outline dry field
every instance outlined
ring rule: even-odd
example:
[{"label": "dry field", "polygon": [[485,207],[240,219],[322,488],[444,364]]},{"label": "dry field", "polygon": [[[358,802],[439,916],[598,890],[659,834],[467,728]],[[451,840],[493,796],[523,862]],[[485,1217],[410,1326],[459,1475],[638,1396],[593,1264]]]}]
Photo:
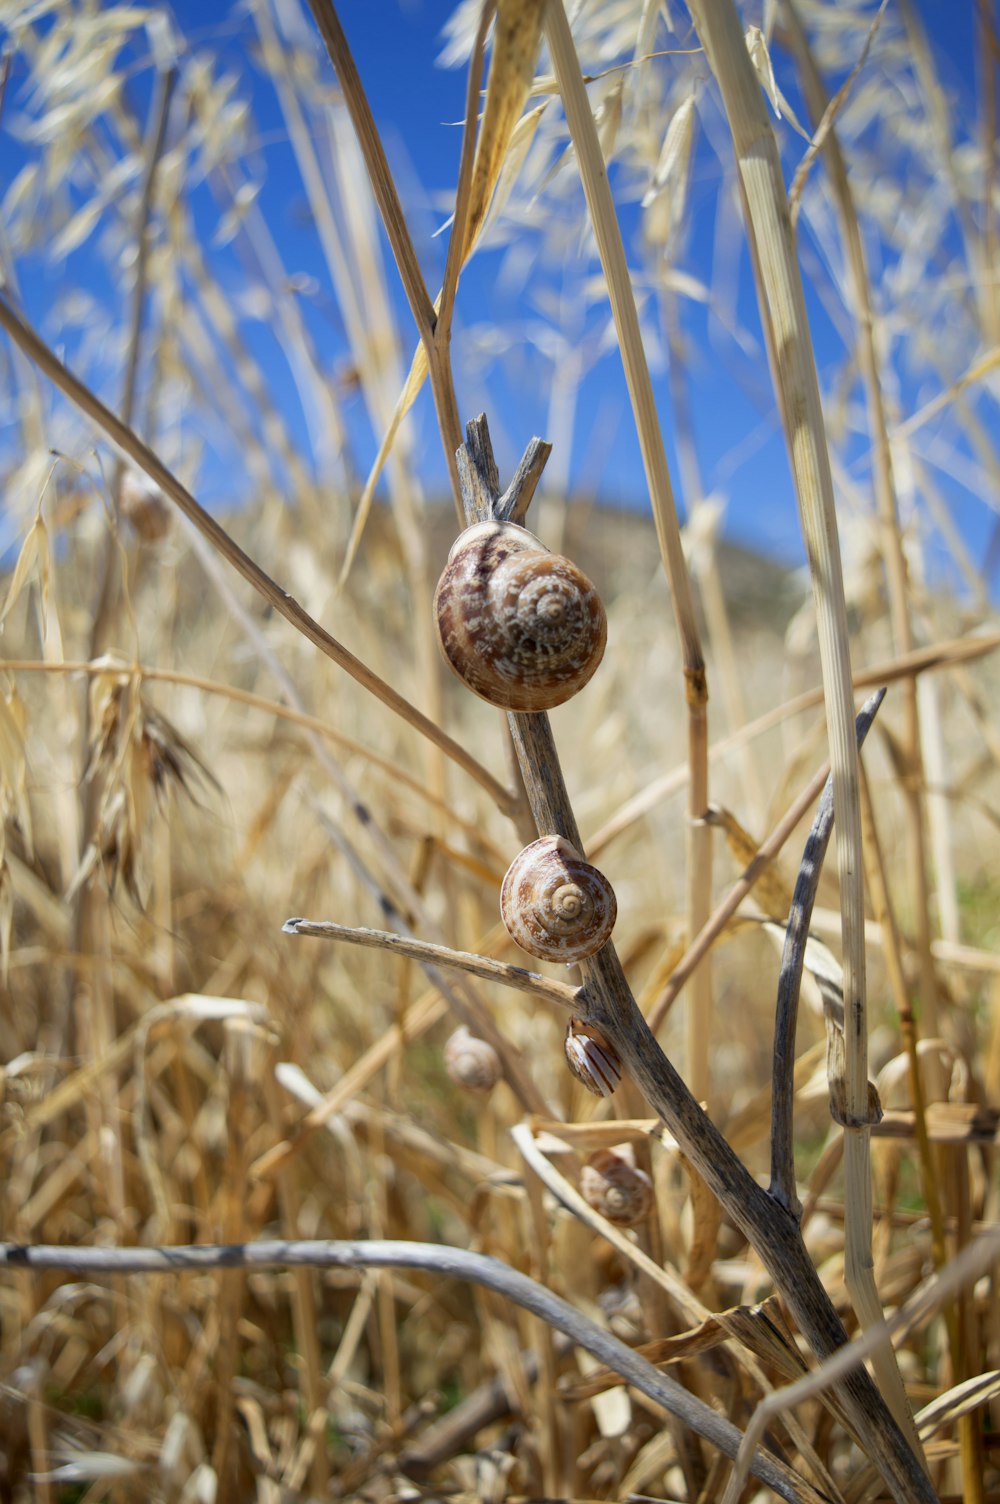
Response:
[{"label": "dry field", "polygon": [[[1000,1312],[996,1134],[1000,1113],[1000,626],[993,603],[999,465],[995,13],[981,4],[975,128],[959,141],[918,8],[782,2],[762,16],[711,0],[680,7],[594,0],[567,26],[562,0],[501,0],[495,34],[465,2],[449,28],[471,98],[443,295],[437,311],[330,0],[240,11],[257,90],[272,90],[329,277],[337,351],[256,205],[252,90],[163,14],[112,5],[8,3],[3,143],[17,163],[0,184],[0,374],[5,396],[0,654],[0,1501],[618,1500],[912,1502],[1000,1500]],[[583,243],[594,299],[627,372],[653,516],[561,492],[524,432],[525,470],[492,483],[452,360],[460,270],[482,243],[531,241],[540,270]],[[588,685],[549,714],[488,706],[448,672],[438,648],[433,589],[460,526],[532,495],[525,523],[589,573],[608,613],[607,651]],[[785,436],[810,568],[797,574],[724,544],[692,442],[692,308],[710,304],[735,368],[749,313]],[[570,966],[526,955],[500,923],[500,883],[522,846],[556,834],[577,844],[617,896],[615,939]],[[690,272],[685,239],[693,184],[727,202],[752,246],[753,307]],[[457,503],[426,500],[407,408],[427,384]],[[623,246],[600,154],[627,168],[637,241]],[[817,380],[802,273],[841,342]],[[244,504],[212,516],[195,499],[224,463]],[[669,374],[648,372],[639,321],[670,350]],[[883,685],[860,758],[853,715]],[[568,1020],[578,1069],[616,1087],[596,1093],[566,1067]],[[868,1344],[838,1369],[829,1360],[846,1335]],[[414,316],[406,322],[390,289],[399,274]]]}]

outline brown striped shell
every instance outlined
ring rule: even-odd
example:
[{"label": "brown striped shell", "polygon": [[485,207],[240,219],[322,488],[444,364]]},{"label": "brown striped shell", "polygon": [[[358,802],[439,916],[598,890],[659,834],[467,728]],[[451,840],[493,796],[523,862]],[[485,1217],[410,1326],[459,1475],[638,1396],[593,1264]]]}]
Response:
[{"label": "brown striped shell", "polygon": [[501,914],[507,931],[519,946],[533,956],[552,961],[571,963],[596,953],[609,939],[617,916],[617,900],[610,884],[600,871],[585,861],[570,843],[560,836],[544,837],[523,848],[506,873],[501,889]]},{"label": "brown striped shell", "polygon": [[544,711],[566,702],[588,682],[603,657],[607,633],[606,614],[593,584],[571,561],[547,549],[531,532],[513,523],[483,522],[466,529],[454,543],[435,595],[434,608],[442,651],[451,668],[473,692],[499,708],[523,712]]},{"label": "brown striped shell", "polygon": [[593,1094],[604,1097],[611,1096],[620,1082],[622,1073],[620,1057],[615,1049],[595,1027],[576,1018],[572,1018],[567,1028],[564,1045],[566,1060],[572,1074]]}]

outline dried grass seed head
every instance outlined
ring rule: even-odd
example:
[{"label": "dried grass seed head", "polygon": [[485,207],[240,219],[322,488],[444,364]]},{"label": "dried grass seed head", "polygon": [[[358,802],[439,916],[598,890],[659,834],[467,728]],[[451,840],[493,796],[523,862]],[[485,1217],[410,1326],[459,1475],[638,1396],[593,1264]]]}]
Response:
[{"label": "dried grass seed head", "polygon": [[108,658],[106,671],[94,676],[90,687],[91,746],[85,778],[99,786],[94,828],[71,890],[75,892],[100,864],[112,889],[120,877],[133,901],[142,906],[145,886],[141,873],[142,841],[155,805],[163,801],[172,786],[190,793],[191,774],[197,774],[215,786],[216,781],[185,740],[166,718],[144,703],[139,678]]}]

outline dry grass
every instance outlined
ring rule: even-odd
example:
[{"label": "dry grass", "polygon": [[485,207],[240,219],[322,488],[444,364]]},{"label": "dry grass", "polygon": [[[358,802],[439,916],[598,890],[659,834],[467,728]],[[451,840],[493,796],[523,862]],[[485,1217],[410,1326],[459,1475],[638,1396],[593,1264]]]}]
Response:
[{"label": "dry grass", "polygon": [[[345,673],[231,572],[213,550],[6,340],[3,543],[11,564],[0,589],[0,943],[3,952],[0,1240],[81,1248],[291,1239],[408,1240],[489,1254],[564,1298],[744,1427],[761,1396],[799,1375],[803,1356],[774,1298],[762,1317],[735,1310],[774,1294],[762,1264],[627,1080],[611,1100],[591,1098],[564,1068],[564,1017],[549,1000],[480,980],[449,984],[411,959],[281,933],[291,914],[386,929],[522,966],[498,921],[498,890],[525,818],[498,718],[444,674],[433,639],[429,600],[455,526],[452,509],[425,505],[405,422],[385,462],[389,506],[372,510],[347,581],[340,583],[370,451],[352,440],[355,382],[376,444],[391,429],[416,335],[396,326],[368,177],[310,29],[290,34],[263,1],[253,8],[263,86],[276,89],[348,342],[350,381],[330,382],[323,321],[296,289],[255,197],[256,145],[242,83],[132,11],[59,5],[58,24],[6,7],[14,66],[2,124],[22,135],[23,170],[6,191],[0,235],[5,307],[37,306],[35,277],[51,258],[60,280],[41,332],[196,496],[218,444],[247,503],[222,520],[234,542],[340,644],[459,744],[478,778]],[[997,501],[995,102],[984,72],[977,136],[955,148],[946,97],[915,17],[808,4],[770,41],[782,81],[826,71],[836,87],[871,46],[833,121],[852,189],[845,201],[827,143],[802,175],[800,257],[843,342],[843,362],[822,371],[856,691],[882,673],[891,690],[865,748],[857,807],[863,845],[870,1066],[886,1116],[872,1135],[874,1285],[891,1312],[998,1218],[994,1142],[1000,1104],[997,627],[988,572],[949,513],[955,477]],[[670,392],[694,614],[680,643],[651,522],[540,491],[534,523],[592,574],[609,611],[609,653],[590,687],[551,718],[583,843],[616,887],[618,949],[630,987],[677,1067],[703,1083],[713,1119],[755,1175],[768,1175],[770,1070],[780,944],[808,817],[726,922],[709,918],[828,755],[815,612],[806,583],[721,546],[685,414],[697,375],[684,322],[704,296],[714,310],[709,332],[738,378],[749,335],[724,273],[695,288],[684,245],[693,163],[727,210],[735,166],[705,58],[639,4],[587,6],[574,28],[603,147],[623,168],[615,190],[641,197],[649,325],[658,317],[673,355]],[[303,1267],[104,1276],[6,1270],[0,1281],[0,1499],[218,1500],[433,1497],[722,1500],[729,1464],[533,1315],[462,1279],[421,1269]],[[998,1498],[999,1304],[988,1272],[899,1340],[899,1367],[941,1498]],[[795,1162],[807,1249],[849,1331],[856,1325],[845,1283],[844,1129],[831,1120],[821,989],[811,957],[795,1054]],[[577,168],[544,51],[541,79],[504,154],[490,138],[500,200],[485,236],[531,242],[545,268],[584,235]],[[810,1397],[769,1435],[809,1498],[882,1498],[832,1406]],[[635,1228],[613,1227],[579,1195],[583,1160],[621,1144],[653,1181],[652,1213]],[[443,1045],[461,1019],[494,1038],[504,1075],[489,1093],[464,1091],[445,1073]],[[685,682],[700,638],[712,697],[703,746],[685,723]],[[584,347],[537,430],[565,441],[587,360]],[[694,969],[702,1026],[686,1027],[683,952],[707,919],[712,968]],[[821,881],[813,933],[838,949],[841,896],[833,862]],[[787,182],[808,149],[784,112],[776,127]],[[286,357],[307,438],[293,437],[287,388],[268,361]],[[472,47],[481,8],[464,4],[453,26],[457,50]],[[716,816],[690,841],[691,795],[705,785]],[[451,378],[446,337],[429,363],[438,398]],[[960,588],[939,587],[929,557],[945,546]],[[880,272],[858,283],[857,225]],[[238,251],[252,298],[232,296]]]}]

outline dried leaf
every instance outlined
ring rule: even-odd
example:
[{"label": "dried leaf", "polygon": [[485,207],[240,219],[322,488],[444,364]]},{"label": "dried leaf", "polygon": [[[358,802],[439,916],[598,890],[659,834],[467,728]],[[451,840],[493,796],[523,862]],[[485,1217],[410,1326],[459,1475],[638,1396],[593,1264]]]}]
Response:
[{"label": "dried leaf", "polygon": [[[706,823],[722,829],[725,833],[727,844],[739,867],[744,872],[759,860],[759,847],[757,842],[745,829],[731,812],[720,806],[712,806],[705,814]],[[792,890],[781,875],[773,861],[767,861],[755,877],[752,890],[756,900],[765,913],[777,919],[785,920],[791,907]]]},{"label": "dried leaf", "polygon": [[871,1080],[867,1082],[866,1116],[860,1121],[849,1113],[847,1103],[846,1066],[846,1053],[843,1027],[831,1015],[829,1010],[825,1009],[824,1014],[827,1030],[827,1071],[829,1090],[830,1111],[832,1119],[842,1127],[851,1128],[877,1125],[882,1119],[882,1108],[877,1088]]},{"label": "dried leaf", "polygon": [[643,197],[641,207],[647,210],[668,187],[672,190],[673,203],[678,211],[671,214],[671,219],[678,222],[686,197],[695,124],[695,96],[693,92],[683,100],[671,118],[651,185]]},{"label": "dried leaf", "polygon": [[950,1427],[963,1417],[993,1400],[1000,1392],[1000,1371],[993,1370],[963,1381],[931,1401],[916,1418],[921,1438],[925,1439],[944,1427]]},{"label": "dried leaf", "polygon": [[[521,166],[541,116],[541,109],[531,113],[518,136],[518,120],[532,82],[540,43],[544,6],[541,0],[500,0],[484,111],[476,146],[462,259],[463,266],[481,234],[510,149],[515,147],[517,166]],[[404,419],[419,394],[427,375],[427,359],[422,343],[416,348],[408,375],[360,497],[338,582],[343,585],[351,570],[372,505],[375,489]],[[516,170],[505,179],[505,195],[509,196],[516,176]],[[439,297],[435,302],[435,311],[441,306]]]},{"label": "dried leaf", "polygon": [[511,136],[509,145],[483,227],[484,234],[504,209],[518,178],[549,102],[545,102],[526,113],[518,122]]},{"label": "dried leaf", "polygon": [[[658,1339],[638,1345],[635,1351],[655,1366],[666,1366],[687,1360],[709,1351],[730,1340],[736,1340],[790,1382],[800,1377],[807,1369],[796,1347],[794,1338],[783,1320],[777,1298],[773,1296],[753,1307],[739,1306],[708,1317],[696,1327],[674,1336]],[[600,1368],[578,1381],[560,1384],[560,1398],[566,1402],[590,1399],[605,1390],[622,1384],[621,1376],[606,1368]]]},{"label": "dried leaf", "polygon": [[35,1474],[36,1479],[63,1484],[88,1482],[100,1479],[111,1481],[134,1476],[146,1470],[145,1465],[135,1460],[95,1450],[74,1453],[71,1460],[62,1463],[47,1473]]},{"label": "dried leaf", "polygon": [[487,213],[513,133],[529,92],[540,47],[544,10],[543,0],[499,0],[485,106],[477,143],[470,190],[469,209],[462,260],[467,259],[484,225]]},{"label": "dried leaf", "polygon": [[752,25],[746,31],[746,45],[755,70],[777,118],[782,119],[782,106],[790,123],[799,135],[811,144],[811,136],[800,124],[786,98],[777,85],[766,39],[760,28]]},{"label": "dried leaf", "polygon": [[42,630],[44,636],[49,592],[51,561],[48,532],[40,510],[39,510],[20,550],[10,587],[0,615],[0,627],[6,619],[30,579],[34,578],[39,588]]},{"label": "dried leaf", "polygon": [[[404,419],[418,396],[428,371],[426,352],[422,342],[417,345],[406,382],[395,407],[358,503],[338,583],[343,586],[353,564],[373,502],[375,489]],[[440,307],[438,298],[434,309]]]},{"label": "dried leaf", "polygon": [[51,254],[58,259],[66,256],[83,244],[96,228],[106,207],[104,195],[96,195],[70,219],[60,234],[56,236],[50,247]]}]

